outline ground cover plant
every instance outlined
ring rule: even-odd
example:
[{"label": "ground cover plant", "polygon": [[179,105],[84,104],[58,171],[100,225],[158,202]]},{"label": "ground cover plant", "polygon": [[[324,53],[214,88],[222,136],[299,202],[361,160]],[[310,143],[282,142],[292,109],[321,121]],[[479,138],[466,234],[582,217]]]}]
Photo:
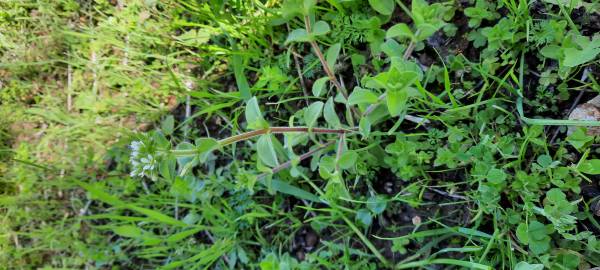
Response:
[{"label": "ground cover plant", "polygon": [[599,119],[567,120],[575,107],[599,95],[600,5],[597,1],[512,0],[496,1],[354,0],[212,1],[60,1],[11,1],[0,3],[1,104],[2,114],[0,165],[1,263],[6,269],[55,268],[117,269],[588,269],[600,266],[600,153],[597,148]]}]

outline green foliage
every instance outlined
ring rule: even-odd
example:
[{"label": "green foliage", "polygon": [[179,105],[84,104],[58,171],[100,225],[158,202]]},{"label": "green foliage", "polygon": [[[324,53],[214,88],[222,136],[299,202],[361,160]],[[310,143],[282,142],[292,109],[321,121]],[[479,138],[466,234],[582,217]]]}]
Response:
[{"label": "green foliage", "polygon": [[393,12],[395,8],[395,4],[393,0],[369,0],[369,3],[373,9],[380,13],[384,15],[391,15]]},{"label": "green foliage", "polygon": [[0,3],[0,114],[9,116],[0,120],[0,211],[5,217],[0,229],[0,263],[11,269],[49,268],[272,269],[383,269],[392,268],[539,269],[586,269],[600,265],[595,182],[600,166],[596,140],[584,127],[593,124],[565,120],[572,107],[598,93],[598,37],[595,30],[597,4],[580,1],[394,1],[390,0],[344,1],[287,0],[283,1],[59,1],[11,1]]},{"label": "green foliage", "polygon": [[553,232],[552,227],[543,224],[537,221],[533,221],[528,224],[526,223],[520,223],[516,230],[516,234],[520,242],[528,245],[531,252],[537,255],[542,254],[546,252],[550,249],[550,242],[551,240],[549,234]]},{"label": "green foliage", "polygon": [[472,28],[476,28],[480,26],[483,20],[491,21],[499,18],[500,16],[495,10],[495,6],[493,2],[491,3],[485,0],[477,0],[475,6],[471,7],[465,8],[464,13],[469,19],[468,26]]}]

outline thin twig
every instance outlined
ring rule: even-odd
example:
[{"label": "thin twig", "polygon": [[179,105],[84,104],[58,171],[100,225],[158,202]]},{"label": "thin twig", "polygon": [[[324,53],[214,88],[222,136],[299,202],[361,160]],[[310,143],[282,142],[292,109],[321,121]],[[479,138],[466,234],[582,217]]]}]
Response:
[{"label": "thin twig", "polygon": [[[323,69],[331,81],[344,97],[346,99],[348,99],[348,94],[345,88],[343,88],[330,68],[324,56],[315,40],[311,40],[310,43],[315,53],[319,59],[322,65]],[[311,33],[311,29],[310,18],[307,16],[304,17],[306,32]]]},{"label": "thin twig", "polygon": [[233,136],[219,141],[219,144],[222,146],[234,143],[239,141],[244,140],[265,134],[269,133],[274,134],[278,134],[298,132],[305,133],[335,134],[350,133],[356,132],[356,130],[338,129],[319,128],[297,127],[272,127],[248,132]]},{"label": "thin twig", "polygon": [[[299,156],[299,162],[308,158],[315,154],[317,152],[326,148],[336,142],[334,141],[336,140],[332,140],[318,147],[303,154]],[[278,166],[273,168],[271,173],[264,173],[258,176],[258,179],[261,179],[265,177],[270,174],[275,174],[283,170],[288,168],[292,165],[292,161],[290,160],[284,163],[283,163]]]},{"label": "thin twig", "polygon": [[344,149],[343,148],[344,144],[345,134],[341,133],[339,137],[338,148],[336,154],[336,171],[340,172],[339,161],[340,159]]},{"label": "thin twig", "polygon": [[[326,73],[330,80],[346,100],[348,100],[348,93],[344,86],[338,80],[334,73],[330,68],[323,54],[315,40],[312,40],[309,42],[314,51],[321,63],[323,69],[325,73]],[[307,16],[304,17],[306,31],[309,33],[311,32],[310,18]],[[358,118],[360,114],[354,106],[350,106],[350,111],[351,109],[352,114]],[[353,125],[352,121],[351,119],[350,124]]]},{"label": "thin twig", "polygon": [[455,194],[449,193],[445,191],[430,187],[427,187],[431,190],[441,195],[456,199],[467,200],[468,200],[468,198],[464,196]]},{"label": "thin twig", "polygon": [[299,63],[299,57],[297,53],[292,49],[291,53],[292,53],[296,69],[303,92],[305,96],[305,100],[308,107],[309,103],[308,97],[309,95],[308,90],[305,83],[301,67]]},{"label": "thin twig", "polygon": [[[357,129],[337,129],[319,128],[297,127],[271,127],[258,130],[251,131],[240,134],[223,139],[218,141],[218,145],[221,147],[238,142],[250,139],[261,135],[268,134],[302,133],[334,134],[338,134],[353,133],[357,132]],[[194,155],[198,154],[197,149],[192,149],[188,150],[170,150],[171,153],[177,156],[181,156]]]}]

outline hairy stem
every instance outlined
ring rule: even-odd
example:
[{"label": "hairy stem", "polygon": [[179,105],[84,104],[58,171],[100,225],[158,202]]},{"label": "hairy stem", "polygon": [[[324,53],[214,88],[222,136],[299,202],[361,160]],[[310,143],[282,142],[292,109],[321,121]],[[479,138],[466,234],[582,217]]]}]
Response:
[{"label": "hairy stem", "polygon": [[[251,131],[229,137],[218,141],[219,146],[221,147],[238,142],[250,139],[261,135],[268,134],[300,133],[334,134],[340,134],[353,133],[357,131],[356,129],[339,129],[319,128],[297,127],[270,127],[267,128]],[[193,156],[198,154],[198,151],[195,149],[187,149],[183,150],[170,150],[169,152],[175,155],[180,157],[187,156]]]},{"label": "hairy stem", "polygon": [[219,145],[224,146],[234,143],[252,138],[258,136],[270,133],[272,134],[295,133],[308,133],[331,134],[340,134],[356,132],[354,130],[340,129],[317,128],[299,127],[270,127],[266,128],[247,132],[237,135],[226,138],[219,141]]}]

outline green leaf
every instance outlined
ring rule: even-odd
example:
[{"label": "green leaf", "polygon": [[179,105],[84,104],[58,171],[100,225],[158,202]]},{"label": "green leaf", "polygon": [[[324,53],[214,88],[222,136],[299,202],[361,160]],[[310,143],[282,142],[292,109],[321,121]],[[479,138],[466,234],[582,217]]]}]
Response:
[{"label": "green leaf", "polygon": [[247,103],[246,105],[245,116],[247,123],[249,129],[260,129],[268,127],[268,125],[264,119],[260,110],[256,97],[252,97]]},{"label": "green leaf", "polygon": [[177,159],[172,156],[168,156],[167,158],[163,159],[160,163],[159,167],[159,171],[162,177],[168,180],[172,180],[175,178],[176,174],[176,167],[177,161],[175,160]]},{"label": "green leaf", "polygon": [[369,210],[371,210],[372,213],[376,215],[383,213],[385,211],[387,204],[386,200],[383,197],[379,196],[371,196],[367,201],[367,206]]},{"label": "green leaf", "polygon": [[166,224],[177,226],[188,226],[183,222],[178,220],[154,210],[144,208],[127,203],[126,203],[115,196],[109,194],[103,190],[99,187],[90,184],[75,180],[76,183],[88,191],[94,198],[115,206],[127,208],[133,211],[138,212],[145,215],[149,218],[161,223]]},{"label": "green leaf", "polygon": [[308,32],[304,29],[296,29],[289,33],[289,34],[285,42],[285,44],[288,44],[292,42],[306,42],[311,41],[311,38]]},{"label": "green leaf", "polygon": [[349,105],[362,104],[372,104],[377,102],[378,101],[378,97],[372,91],[356,87],[350,95],[348,99],[348,103]]},{"label": "green leaf", "polygon": [[494,168],[490,169],[486,177],[487,180],[491,183],[495,185],[500,185],[504,183],[507,177],[506,173],[502,170],[500,169],[499,169]]},{"label": "green leaf", "polygon": [[319,168],[324,170],[330,172],[334,171],[335,167],[335,159],[331,156],[323,156],[319,164]]},{"label": "green leaf", "polygon": [[416,40],[420,41],[423,40],[424,40],[431,36],[441,28],[435,25],[427,23],[423,23],[418,25],[418,29],[420,30],[417,36],[416,35]]},{"label": "green leaf", "polygon": [[387,39],[380,47],[381,49],[388,57],[393,58],[399,58],[403,57],[403,54],[406,48],[406,46],[400,45],[396,40],[392,39]]},{"label": "green leaf", "polygon": [[348,151],[343,152],[338,162],[339,165],[341,169],[348,169],[354,166],[355,165],[358,158],[358,154],[354,151],[350,150],[346,150]]},{"label": "green leaf", "polygon": [[285,182],[280,181],[278,180],[272,179],[271,182],[271,186],[275,191],[296,197],[296,198],[309,201],[317,202],[321,202],[321,200],[315,195],[311,193],[299,188]]},{"label": "green leaf", "polygon": [[199,138],[195,140],[195,145],[196,149],[198,152],[200,160],[200,162],[206,162],[207,159],[212,151],[218,148],[219,148],[220,145],[218,141],[212,138]]},{"label": "green leaf", "polygon": [[586,160],[580,164],[577,168],[580,172],[587,174],[596,175],[600,175],[600,159],[592,159],[590,160]]},{"label": "green leaf", "polygon": [[399,37],[403,38],[414,39],[414,35],[412,31],[408,25],[404,23],[399,23],[389,28],[386,33],[386,38],[390,38]]},{"label": "green leaf", "polygon": [[325,104],[324,111],[324,117],[326,121],[331,127],[335,128],[339,128],[341,127],[341,123],[339,118],[335,111],[333,99],[334,98],[330,97]]},{"label": "green leaf", "polygon": [[250,99],[251,97],[250,87],[246,76],[244,72],[245,68],[244,59],[242,55],[239,51],[236,44],[233,38],[230,42],[235,53],[232,56],[231,66],[232,66],[234,73],[234,77],[238,88],[242,98],[246,101]]},{"label": "green leaf", "polygon": [[118,235],[123,237],[134,238],[141,238],[142,236],[143,231],[139,228],[137,226],[129,225],[125,225],[123,226],[113,227],[113,232]]},{"label": "green leaf", "polygon": [[552,45],[548,45],[544,47],[540,50],[540,52],[544,57],[553,59],[557,60],[560,59],[561,53],[561,47],[553,44]]},{"label": "green leaf", "polygon": [[367,228],[371,225],[372,221],[372,217],[370,212],[366,209],[361,209],[357,211],[356,214],[355,220],[364,227]]},{"label": "green leaf", "polygon": [[[194,159],[198,154],[194,145],[188,142],[181,142],[176,146],[175,151],[177,159],[177,163],[178,163],[180,167],[183,167]],[[177,152],[181,152],[190,153],[188,154],[177,154]]]},{"label": "green leaf", "polygon": [[544,265],[542,264],[530,264],[524,261],[522,261],[516,264],[514,269],[517,270],[542,270],[544,269]]},{"label": "green leaf", "polygon": [[161,125],[161,129],[165,135],[170,135],[173,133],[174,127],[174,118],[172,115],[168,115],[162,122]]},{"label": "green leaf", "polygon": [[364,55],[356,53],[351,55],[351,62],[353,67],[354,67],[356,73],[358,67],[365,64],[366,62],[366,58]]},{"label": "green leaf", "polygon": [[516,233],[516,235],[519,241],[524,244],[528,244],[529,243],[528,228],[526,223],[520,223],[517,228]]},{"label": "green leaf", "polygon": [[326,82],[330,81],[329,80],[329,77],[323,77],[321,78],[316,80],[313,84],[312,88],[312,92],[315,97],[320,97],[323,93],[324,88],[325,90]]},{"label": "green leaf", "polygon": [[530,250],[535,254],[542,254],[546,252],[550,249],[550,238],[547,233],[547,230],[545,225],[537,221],[532,221],[529,225],[528,231],[529,245]]},{"label": "green leaf", "polygon": [[199,154],[205,153],[213,150],[219,147],[219,143],[216,139],[212,138],[204,137],[202,138],[197,138],[195,141],[195,147]]},{"label": "green leaf", "polygon": [[187,31],[180,35],[175,37],[176,40],[180,43],[185,46],[195,47],[199,47],[206,43],[210,40],[211,34],[212,34],[209,29],[192,29],[188,31]]},{"label": "green leaf", "polygon": [[330,30],[330,27],[327,22],[320,20],[321,21],[317,21],[313,26],[312,32],[311,34],[315,36],[323,35],[327,34]]},{"label": "green leaf", "polygon": [[386,98],[387,106],[391,116],[394,117],[399,115],[402,114],[406,107],[407,99],[408,99],[407,92],[405,91],[388,91],[387,94]]},{"label": "green leaf", "polygon": [[339,55],[341,48],[341,43],[337,43],[328,48],[328,49],[326,53],[326,62],[327,62],[330,69],[330,70],[335,71],[335,63]]},{"label": "green leaf", "polygon": [[564,49],[564,54],[565,58],[562,64],[568,67],[575,67],[586,63],[595,59],[595,58],[600,52],[600,38],[595,38],[592,42],[586,37],[582,37],[576,40],[582,48],[581,50],[576,48],[568,48]]},{"label": "green leaf", "polygon": [[395,6],[394,0],[369,0],[369,3],[373,9],[381,14],[386,15],[390,15],[393,13]]},{"label": "green leaf", "polygon": [[169,243],[175,243],[185,239],[199,232],[200,231],[205,230],[204,226],[203,226],[199,228],[196,228],[180,232],[169,236],[166,240]]},{"label": "green leaf", "polygon": [[269,134],[263,135],[258,139],[257,146],[257,152],[260,159],[266,165],[271,167],[275,167],[279,165],[276,153],[272,140],[272,136]]},{"label": "green leaf", "polygon": [[303,0],[303,6],[302,4],[303,10],[303,14],[305,15],[309,15],[312,9],[316,6],[317,0]]},{"label": "green leaf", "polygon": [[359,125],[359,130],[363,138],[367,138],[370,134],[371,130],[371,124],[370,120],[366,117],[362,117],[360,120]]},{"label": "green leaf", "polygon": [[322,110],[324,105],[324,103],[320,101],[319,101],[312,103],[306,110],[304,114],[304,119],[306,124],[309,128],[313,127],[316,122],[321,115]]},{"label": "green leaf", "polygon": [[574,129],[576,130],[565,139],[573,146],[573,147],[579,151],[583,150],[583,149],[593,141],[594,137],[586,134],[585,128],[580,127],[576,129]]}]

